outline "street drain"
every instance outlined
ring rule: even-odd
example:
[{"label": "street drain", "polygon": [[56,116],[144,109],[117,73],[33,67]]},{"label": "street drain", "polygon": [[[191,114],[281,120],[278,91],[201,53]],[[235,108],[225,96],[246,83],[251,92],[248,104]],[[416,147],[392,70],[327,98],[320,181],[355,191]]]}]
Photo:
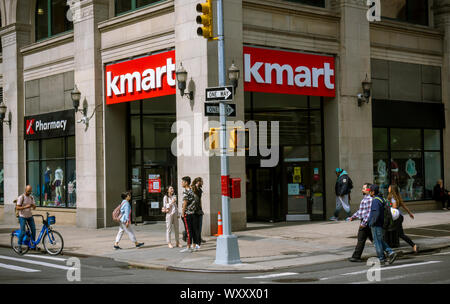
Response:
[{"label": "street drain", "polygon": [[282,283],[302,283],[315,282],[320,280],[316,278],[288,278],[286,279],[281,279],[273,280],[273,282]]}]

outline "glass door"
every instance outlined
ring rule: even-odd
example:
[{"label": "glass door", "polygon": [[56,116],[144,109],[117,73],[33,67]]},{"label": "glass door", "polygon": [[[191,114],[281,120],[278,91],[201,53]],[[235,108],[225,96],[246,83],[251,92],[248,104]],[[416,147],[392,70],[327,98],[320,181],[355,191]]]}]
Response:
[{"label": "glass door", "polygon": [[309,162],[294,162],[294,163],[285,163],[285,176],[287,180],[285,184],[285,191],[287,199],[287,220],[303,219],[308,220],[310,219],[309,215],[311,214],[311,189],[310,166]]}]

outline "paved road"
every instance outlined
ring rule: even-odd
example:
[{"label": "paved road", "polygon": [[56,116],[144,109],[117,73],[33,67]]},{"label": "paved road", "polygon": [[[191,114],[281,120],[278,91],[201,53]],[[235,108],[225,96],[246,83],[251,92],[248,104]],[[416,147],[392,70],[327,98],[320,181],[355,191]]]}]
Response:
[{"label": "paved road", "polygon": [[[436,252],[405,256],[398,259],[393,265],[383,266],[379,272],[379,281],[367,281],[367,271],[372,268],[364,263],[337,262],[293,268],[287,270],[268,273],[197,273],[154,270],[130,268],[127,264],[118,262],[108,258],[90,257],[79,257],[75,259],[67,255],[52,257],[40,252],[33,252],[21,257],[8,248],[0,248],[0,284],[17,283],[70,283],[124,283],[171,284],[261,284],[265,285],[295,283],[325,284],[346,283],[350,284],[395,283],[444,284],[450,284],[450,248]],[[81,267],[79,272],[70,267],[75,266],[78,260]],[[376,272],[372,271],[372,277],[376,279]],[[79,277],[80,281],[75,280]]]}]

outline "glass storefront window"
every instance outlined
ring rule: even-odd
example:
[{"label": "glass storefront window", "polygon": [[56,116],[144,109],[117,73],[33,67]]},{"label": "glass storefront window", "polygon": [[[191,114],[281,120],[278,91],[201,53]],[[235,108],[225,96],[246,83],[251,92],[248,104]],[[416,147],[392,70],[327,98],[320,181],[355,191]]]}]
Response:
[{"label": "glass storefront window", "polygon": [[439,150],[441,149],[441,145],[440,130],[424,130],[424,146],[425,150]]},{"label": "glass storefront window", "polygon": [[380,150],[387,150],[388,148],[388,142],[387,129],[385,128],[374,128],[373,131],[373,148],[375,151]]},{"label": "glass storefront window", "polygon": [[428,0],[381,0],[381,11],[382,17],[403,21],[416,24],[424,25],[428,25]]},{"label": "glass storefront window", "polygon": [[33,189],[33,194],[39,207],[67,207],[76,208],[76,184],[75,161],[75,136],[36,140],[27,140],[27,184],[31,185]]},{"label": "glass storefront window", "polygon": [[[443,179],[441,130],[419,129],[373,128],[374,156],[374,183],[378,184],[382,190],[383,195],[387,196],[387,187],[391,184],[398,184],[402,197],[405,201],[429,199],[432,197],[432,190],[438,179]],[[387,138],[392,139],[388,145]]]},{"label": "glass storefront window", "polygon": [[391,129],[391,150],[421,150],[421,138],[422,138],[420,129]]}]

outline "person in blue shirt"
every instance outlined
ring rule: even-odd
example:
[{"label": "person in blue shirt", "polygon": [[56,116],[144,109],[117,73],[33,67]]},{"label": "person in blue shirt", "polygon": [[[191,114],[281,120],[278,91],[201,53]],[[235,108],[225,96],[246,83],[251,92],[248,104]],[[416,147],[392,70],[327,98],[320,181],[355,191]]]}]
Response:
[{"label": "person in blue shirt", "polygon": [[119,247],[119,243],[123,235],[123,232],[126,231],[131,241],[134,242],[136,247],[138,248],[144,245],[144,243],[139,243],[136,238],[135,233],[131,225],[130,226],[131,220],[131,207],[130,203],[131,197],[131,193],[127,192],[121,194],[122,201],[120,209],[120,215],[121,213],[120,222],[120,226],[119,231],[116,237],[116,240],[114,246],[115,249],[122,249]]},{"label": "person in blue shirt", "polygon": [[388,263],[391,264],[394,262],[397,257],[397,253],[393,251],[385,241],[384,242],[383,236],[384,210],[386,202],[379,192],[379,185],[371,185],[370,190],[370,195],[373,199],[368,223],[372,233],[373,239],[373,243],[375,247],[377,254],[381,264],[384,265],[386,262],[386,258],[384,252],[388,252]]}]

